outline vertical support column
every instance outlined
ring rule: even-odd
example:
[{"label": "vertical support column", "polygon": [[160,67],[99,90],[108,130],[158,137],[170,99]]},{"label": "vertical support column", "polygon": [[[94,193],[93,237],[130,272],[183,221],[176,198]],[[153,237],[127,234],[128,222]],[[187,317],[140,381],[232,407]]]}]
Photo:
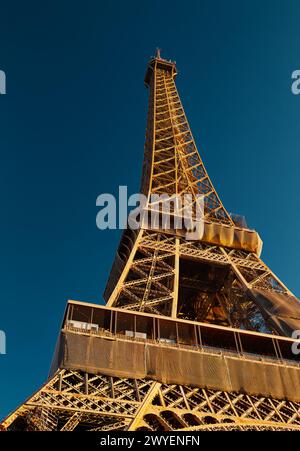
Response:
[{"label": "vertical support column", "polygon": [[61,393],[62,389],[62,383],[63,379],[62,372],[59,373],[58,382],[58,389]]},{"label": "vertical support column", "polygon": [[84,375],[84,391],[87,396],[89,392],[88,383],[88,373],[85,372]]},{"label": "vertical support column", "polygon": [[178,237],[176,237],[175,240],[175,253],[174,272],[174,276],[173,297],[172,308],[171,317],[176,319],[177,315],[178,302],[179,282],[179,261],[180,253],[179,249],[180,245],[180,242]]},{"label": "vertical support column", "polygon": [[114,383],[113,377],[110,377],[109,379],[110,383],[110,387],[111,397],[114,398],[115,398]]}]

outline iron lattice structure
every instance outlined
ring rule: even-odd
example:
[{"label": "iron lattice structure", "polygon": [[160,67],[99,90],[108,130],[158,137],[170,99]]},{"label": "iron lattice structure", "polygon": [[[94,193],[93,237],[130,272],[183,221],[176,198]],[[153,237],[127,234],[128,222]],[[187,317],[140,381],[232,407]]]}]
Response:
[{"label": "iron lattice structure", "polygon": [[[156,209],[152,194],[167,194],[172,197],[189,194],[191,212],[195,211],[198,194],[204,196],[205,235],[202,240],[188,241],[184,235],[171,230],[148,226],[135,230],[127,229],[123,234],[104,295],[108,307],[182,320],[194,321],[262,333],[288,335],[292,326],[279,315],[275,316],[259,301],[259,296],[293,306],[296,298],[260,258],[260,241],[258,235],[237,218],[226,211],[209,177],[198,152],[175,84],[176,63],[162,59],[158,52],[148,65],[145,82],[149,89],[149,105],[141,191],[148,197],[147,210]],[[104,374],[86,372],[79,369],[58,368],[46,384],[1,423],[4,430],[87,430],[91,431],[126,430],[163,431],[186,430],[300,430],[300,402],[288,399],[229,391],[187,384],[183,385],[165,383],[149,378],[137,378],[116,377],[107,370]]]},{"label": "iron lattice structure", "polygon": [[277,430],[294,430],[300,428],[300,404],[282,400],[251,396],[241,393],[233,393],[196,387],[163,384],[149,380],[118,378],[67,370],[61,370],[23,405],[3,422],[3,426],[12,430],[51,430],[70,431],[74,430],[97,431],[123,430],[164,431],[189,430],[258,430],[262,429]]}]

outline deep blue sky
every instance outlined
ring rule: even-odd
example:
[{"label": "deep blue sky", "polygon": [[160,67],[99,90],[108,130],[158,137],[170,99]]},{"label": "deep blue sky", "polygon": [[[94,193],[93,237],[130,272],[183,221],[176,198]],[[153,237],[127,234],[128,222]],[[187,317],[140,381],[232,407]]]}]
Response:
[{"label": "deep blue sky", "polygon": [[245,215],[249,224],[260,233],[264,241],[263,258],[296,295],[300,296],[300,281],[298,268],[299,236],[300,96],[291,95],[291,72],[300,68],[300,3],[296,0],[259,0],[115,1],[11,1],[1,3],[0,28],[0,68],[7,73],[7,96],[0,96],[1,208],[1,302],[0,328],[7,333],[7,355],[0,357],[0,418],[20,403],[45,381],[67,298],[102,303],[102,294],[119,239],[119,232],[99,231],[94,223],[97,211],[94,200],[102,192],[117,192],[119,184],[127,185],[130,193],[139,190],[146,120],[147,92],[142,82],[146,65],[156,46],[162,47],[162,57],[176,59],[179,71],[177,85],[199,149],[211,177],[227,210]]}]

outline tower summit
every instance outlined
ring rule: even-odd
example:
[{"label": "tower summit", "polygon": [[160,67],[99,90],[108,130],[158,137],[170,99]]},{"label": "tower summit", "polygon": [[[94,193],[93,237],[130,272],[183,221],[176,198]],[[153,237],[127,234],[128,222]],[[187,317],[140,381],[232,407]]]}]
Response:
[{"label": "tower summit", "polygon": [[40,389],[1,423],[5,430],[85,430],[89,431],[126,430],[160,431],[181,430],[300,430],[300,374],[299,357],[292,352],[292,332],[300,327],[300,303],[260,258],[262,244],[259,235],[236,216],[229,214],[218,195],[200,157],[175,84],[176,63],[162,59],[159,48],[148,64],[144,81],[149,91],[149,102],[141,190],[147,198],[146,210],[153,211],[156,207],[152,195],[188,196],[191,215],[195,212],[200,195],[203,200],[203,233],[200,239],[187,240],[185,230],[179,231],[172,226],[167,229],[143,223],[138,230],[126,229],[122,236],[104,294],[106,306],[75,301],[68,302],[48,380]]}]

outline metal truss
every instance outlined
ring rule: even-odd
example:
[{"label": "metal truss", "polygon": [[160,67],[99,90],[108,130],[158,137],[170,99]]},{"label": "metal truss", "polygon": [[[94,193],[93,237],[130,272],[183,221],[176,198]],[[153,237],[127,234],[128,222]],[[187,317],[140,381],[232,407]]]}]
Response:
[{"label": "metal truss", "polygon": [[[145,160],[142,186],[149,196],[155,194],[164,194],[182,196],[189,193],[192,197],[191,206],[192,210],[197,202],[197,195],[204,195],[205,218],[217,222],[233,225],[234,222],[222,204],[214,188],[200,157],[185,114],[174,80],[174,72],[158,66],[154,66],[150,86],[150,95],[145,152]],[[149,208],[153,207],[150,200]]]},{"label": "metal truss", "polygon": [[53,378],[49,381],[18,409],[3,421],[2,428],[7,430],[56,431],[71,431],[75,430],[94,431],[126,430],[163,431],[194,430],[229,430],[233,429],[270,430],[282,429],[287,430],[300,430],[300,403],[249,395],[242,393],[233,393],[186,386],[161,384],[152,380],[136,379],[126,379],[85,373],[77,371],[59,370]]},{"label": "metal truss", "polygon": [[143,380],[114,378],[109,376],[90,374],[77,371],[69,371],[64,369],[57,372],[53,378],[48,382],[2,423],[2,428],[14,430],[54,430],[69,431],[78,428],[85,430],[107,430],[126,429],[132,421],[141,404],[152,385],[153,381]]},{"label": "metal truss", "polygon": [[[251,289],[258,288],[288,296],[292,294],[276,276],[255,253],[223,247],[197,241],[188,241],[175,235],[163,233],[159,231],[141,230],[137,237],[121,276],[108,302],[108,306],[140,311],[168,316],[228,325],[266,332],[270,331],[270,326],[265,320],[251,297]],[[205,279],[201,281],[198,274],[180,276],[179,271],[179,265],[189,260],[194,266],[201,265],[207,265],[212,282],[210,287]],[[195,294],[187,294],[184,304],[180,299],[180,291],[186,287]],[[216,318],[215,311],[219,313]]]},{"label": "metal truss", "polygon": [[161,431],[188,430],[275,430],[279,429],[292,430],[300,430],[300,404],[266,398],[252,396],[242,393],[234,393],[177,385],[168,385],[156,383],[155,387],[148,396],[148,399],[140,409],[137,416],[130,426],[128,430]]}]

